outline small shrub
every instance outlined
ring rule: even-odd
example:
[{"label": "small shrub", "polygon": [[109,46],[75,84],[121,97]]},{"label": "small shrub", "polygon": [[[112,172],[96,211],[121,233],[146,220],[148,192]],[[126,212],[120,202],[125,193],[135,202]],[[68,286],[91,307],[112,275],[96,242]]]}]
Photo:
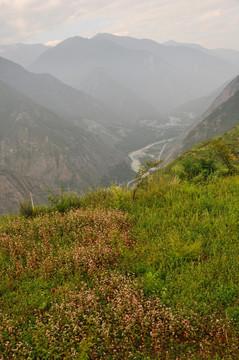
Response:
[{"label": "small shrub", "polygon": [[28,199],[24,199],[20,201],[19,202],[19,214],[23,216],[30,217],[33,215],[33,208],[30,200]]},{"label": "small shrub", "polygon": [[36,205],[38,206],[34,206],[33,213],[34,217],[35,216],[42,214],[46,214],[50,212],[50,208],[48,206],[44,205]]},{"label": "small shrub", "polygon": [[63,213],[70,210],[72,208],[79,208],[80,206],[80,200],[77,194],[76,193],[71,191],[65,192],[64,188],[60,187],[58,194],[51,191],[49,191],[49,195],[47,199],[52,209]]}]

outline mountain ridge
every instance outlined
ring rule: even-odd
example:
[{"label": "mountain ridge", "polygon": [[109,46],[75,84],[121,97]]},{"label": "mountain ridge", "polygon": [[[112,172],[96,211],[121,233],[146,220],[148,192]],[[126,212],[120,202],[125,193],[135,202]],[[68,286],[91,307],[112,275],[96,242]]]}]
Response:
[{"label": "mountain ridge", "polygon": [[101,122],[114,122],[115,117],[117,122],[117,115],[114,113],[98,100],[91,96],[81,91],[66,85],[51,75],[47,74],[35,74],[28,71],[19,65],[0,57],[0,79],[8,85],[31,99],[40,105],[46,107],[60,115],[70,116],[73,118],[86,118]]},{"label": "mountain ridge", "polygon": [[[113,80],[127,86],[139,96],[157,108],[160,112],[164,112],[187,101],[195,99],[219,87],[222,83],[235,76],[237,71],[235,66],[219,58],[204,53],[198,50],[187,47],[168,47],[149,40],[139,40],[131,38],[118,37],[111,35],[102,35],[87,39],[77,37],[66,40],[45,52],[28,69],[38,73],[50,73],[66,83],[84,91],[83,83],[97,67],[102,67]],[[124,41],[128,42],[124,47]],[[130,40],[131,44],[127,45]]]},{"label": "mountain ridge", "polygon": [[25,67],[29,66],[32,62],[36,60],[36,58],[49,48],[50,47],[42,44],[28,44],[16,43],[18,44],[8,45],[0,45],[0,56],[2,56],[7,59],[17,63]]}]

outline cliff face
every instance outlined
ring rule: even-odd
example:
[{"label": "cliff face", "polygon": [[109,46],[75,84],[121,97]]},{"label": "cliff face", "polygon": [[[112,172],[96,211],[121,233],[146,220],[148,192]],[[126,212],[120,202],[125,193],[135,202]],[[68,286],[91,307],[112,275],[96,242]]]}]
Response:
[{"label": "cliff face", "polygon": [[35,205],[40,204],[46,199],[47,194],[44,189],[46,188],[46,184],[42,181],[42,182],[23,176],[15,171],[4,168],[0,168],[0,215],[7,212],[11,213],[17,211],[19,205],[19,201],[25,198],[30,198],[30,190],[33,194],[33,196]]},{"label": "cliff face", "polygon": [[203,116],[205,118],[213,112],[213,111],[224,103],[238,91],[239,91],[239,76],[238,76],[230,82],[213,102]]},{"label": "cliff face", "polygon": [[45,188],[58,188],[61,184],[74,190],[83,189],[98,183],[109,167],[117,164],[121,159],[122,154],[110,142],[104,141],[98,136],[68,122],[51,111],[36,104],[19,93],[0,82],[0,164],[1,174],[0,181],[1,211],[12,210],[16,207],[19,197],[29,197],[30,188],[36,193]]},{"label": "cliff face", "polygon": [[203,120],[199,123],[192,129],[190,131],[174,154],[173,156],[174,158],[183,153],[189,149],[195,144],[201,141],[203,141],[215,136],[223,134],[228,131],[233,127],[239,124],[239,76],[237,76],[222,92],[211,105],[207,111],[203,114]]}]

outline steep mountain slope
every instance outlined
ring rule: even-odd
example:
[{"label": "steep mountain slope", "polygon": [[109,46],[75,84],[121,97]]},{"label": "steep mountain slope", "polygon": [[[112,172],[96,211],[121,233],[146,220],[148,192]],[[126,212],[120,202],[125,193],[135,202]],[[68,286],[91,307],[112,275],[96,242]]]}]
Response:
[{"label": "steep mountain slope", "polygon": [[229,99],[238,91],[239,91],[239,76],[238,76],[230,82],[215,99],[209,107],[207,111],[205,112],[204,117],[205,117],[211,113]]},{"label": "steep mountain slope", "polygon": [[177,47],[181,46],[193,48],[201,51],[207,54],[212,56],[216,56],[232,64],[237,67],[238,71],[239,69],[239,51],[234,50],[230,49],[225,49],[221,48],[215,49],[207,49],[200,45],[191,43],[180,43],[173,40],[171,40],[164,43],[164,45]]},{"label": "steep mountain slope", "polygon": [[45,51],[49,48],[48,46],[41,44],[27,44],[17,43],[19,44],[8,45],[4,45],[0,46],[0,56],[1,56],[7,59],[15,62],[25,67],[29,66],[32,62],[33,62]]},{"label": "steep mountain slope", "polygon": [[239,69],[239,51],[237,51],[229,49],[215,49],[210,51],[217,56],[233,64]]},{"label": "steep mountain slope", "polygon": [[[100,179],[107,171],[109,167],[117,164],[122,158],[121,152],[113,146],[112,142],[103,141],[100,137],[76,126],[55,114],[55,113],[38,105],[19,93],[0,82],[0,167],[2,171],[1,181],[6,181],[7,177],[3,174],[3,169],[13,171],[19,175],[19,182],[23,178],[27,178],[35,190],[34,184],[37,183],[37,188],[44,186],[51,188],[57,188],[62,184],[78,190],[97,183]],[[12,189],[12,198],[16,198],[10,177],[8,180],[10,184],[8,187]]]},{"label": "steep mountain slope", "polygon": [[152,105],[148,102],[141,98],[137,95],[128,87],[123,85],[116,81],[112,80],[105,70],[101,68],[96,68],[84,81],[82,84],[82,88],[89,94],[97,98],[103,103],[107,104],[114,112],[120,116],[120,123],[126,126],[132,125],[136,125],[142,120],[155,120],[159,122],[163,121],[163,117],[157,109]]},{"label": "steep mountain slope", "polygon": [[55,76],[64,82],[83,91],[87,78],[91,77],[97,68],[102,68],[107,75],[115,82],[125,86],[130,89],[140,97],[150,103],[160,111],[165,111],[175,107],[187,101],[195,99],[208,93],[218,87],[224,82],[236,75],[236,67],[218,58],[188,47],[173,47],[163,46],[151,41],[117,37],[104,34],[90,39],[76,37],[67,39],[44,53],[30,66],[30,70],[40,73],[46,72]]},{"label": "steep mountain slope", "polygon": [[0,80],[4,81],[9,86],[22,93],[37,103],[54,111],[59,115],[76,120],[85,119],[92,120],[101,123],[115,123],[119,122],[119,117],[108,108],[93,97],[64,84],[50,75],[44,74],[34,74],[27,71],[22,67],[10,61],[0,57]]},{"label": "steep mountain slope", "polygon": [[176,153],[174,153],[174,157],[179,154],[183,153],[192,147],[196,143],[224,133],[229,130],[234,126],[239,125],[239,76],[230,83],[216,99],[211,105],[205,115],[204,119],[191,130],[185,138]]},{"label": "steep mountain slope", "polygon": [[228,81],[214,91],[202,97],[192,101],[186,103],[176,108],[172,111],[169,113],[177,116],[178,113],[190,113],[195,117],[196,121],[193,126],[204,118],[217,107],[215,103],[215,108],[211,108],[212,105],[217,98],[231,81]]},{"label": "steep mountain slope", "polygon": [[47,189],[47,185],[42,181],[25,176],[24,176],[17,172],[8,168],[4,168],[0,167],[0,214],[3,214],[7,212],[12,212],[17,211],[19,201],[30,197],[30,191],[33,191],[34,205],[45,203],[43,198],[48,194],[44,191]]}]

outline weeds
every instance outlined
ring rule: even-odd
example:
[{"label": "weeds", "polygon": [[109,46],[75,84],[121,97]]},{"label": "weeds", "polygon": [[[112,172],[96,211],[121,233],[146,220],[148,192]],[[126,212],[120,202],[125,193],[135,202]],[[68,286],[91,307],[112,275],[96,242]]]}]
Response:
[{"label": "weeds", "polygon": [[152,178],[145,179],[137,190],[137,196],[133,201],[131,192],[113,186],[109,189],[102,188],[91,192],[77,200],[69,195],[52,199],[52,206],[46,211],[36,211],[34,218],[5,216],[0,219],[0,286],[1,302],[0,323],[0,359],[190,359],[239,359],[239,330],[238,326],[239,312],[239,250],[238,237],[239,179],[236,175],[224,178],[214,178],[199,184],[186,181],[176,181],[167,184]]},{"label": "weeds", "polygon": [[33,211],[34,211],[30,200],[28,199],[24,199],[20,201],[19,202],[19,214],[23,216],[30,217],[33,215]]}]

